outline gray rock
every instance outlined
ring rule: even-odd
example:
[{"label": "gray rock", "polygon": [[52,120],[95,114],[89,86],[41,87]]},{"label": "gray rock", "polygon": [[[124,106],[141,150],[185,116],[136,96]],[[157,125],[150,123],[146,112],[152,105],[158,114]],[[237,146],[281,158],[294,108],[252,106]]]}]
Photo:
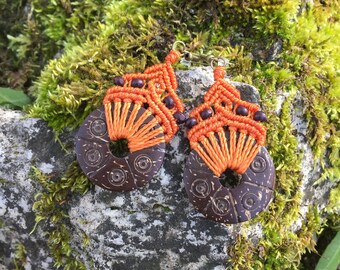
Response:
[{"label": "gray rock", "polygon": [[[97,187],[82,197],[72,205],[69,213],[71,222],[79,235],[85,234],[92,240],[84,253],[81,245],[82,237],[75,237],[73,245],[82,256],[83,260],[88,262],[88,267],[93,261],[96,269],[211,269],[224,266],[227,259],[227,248],[236,235],[233,228],[207,220],[190,205],[187,199],[182,181],[183,170],[185,158],[190,151],[185,133],[184,126],[167,146],[165,160],[163,165],[158,174],[145,188],[127,193],[113,193]],[[186,100],[186,109],[189,111],[203,101],[203,95],[213,83],[212,68],[198,68],[188,71],[177,71],[180,97]],[[252,86],[241,85],[247,95],[251,96]],[[256,93],[251,97],[256,100]]]},{"label": "gray rock", "polygon": [[[189,204],[182,181],[183,170],[185,159],[190,151],[184,126],[167,146],[165,160],[159,172],[146,187],[127,193],[113,193],[96,187],[83,196],[74,196],[69,207],[69,228],[72,233],[72,246],[89,269],[211,269],[220,270],[225,268],[228,257],[227,249],[232,244],[241,228],[239,224],[226,226],[206,219]],[[44,122],[37,119],[22,119],[22,113],[0,109],[0,177],[1,181],[0,200],[0,217],[5,225],[0,230],[0,266],[12,267],[16,244],[21,243],[25,245],[27,253],[27,264],[25,269],[53,269],[53,263],[48,250],[46,239],[40,226],[33,234],[29,234],[34,224],[34,214],[31,209],[34,195],[40,188],[29,176],[30,167],[34,165],[47,174],[53,174],[56,179],[64,172],[66,167],[74,157],[74,153],[67,155],[53,139],[53,134]],[[204,94],[213,82],[212,68],[196,68],[188,71],[178,71],[179,94],[184,100],[188,111],[202,102]],[[259,94],[255,88],[245,84],[233,83],[240,90],[243,98],[259,104]],[[260,223],[242,229],[245,235],[256,241],[263,235]],[[304,190],[315,175],[313,165],[308,159],[304,164],[306,172],[304,176]],[[301,113],[297,112],[293,114],[295,126],[301,134],[304,130]],[[73,134],[67,134],[62,141],[68,144],[73,143]],[[318,198],[323,198],[328,189],[318,190]],[[90,240],[88,245],[84,246],[84,236]],[[319,205],[324,205],[326,199],[319,199]],[[300,147],[305,147],[302,139]],[[301,207],[307,205],[305,200]],[[315,195],[308,197],[314,199]]]},{"label": "gray rock", "polygon": [[46,173],[55,173],[57,177],[61,175],[66,167],[65,160],[70,160],[71,156],[66,158],[59,144],[55,143],[53,133],[47,127],[46,123],[37,119],[23,119],[22,112],[6,110],[0,108],[0,177],[1,181],[0,198],[0,217],[2,226],[0,230],[0,263],[13,270],[13,262],[17,245],[21,244],[25,246],[27,253],[27,260],[26,269],[53,269],[52,264],[52,259],[49,254],[45,236],[40,229],[35,233],[31,235],[30,234],[35,222],[32,207],[34,196],[40,188],[28,175],[32,165],[36,166]]},{"label": "gray rock", "polygon": [[274,61],[278,59],[279,58],[279,54],[282,52],[283,46],[283,41],[280,39],[277,40],[277,41],[273,43],[268,52],[267,59],[265,60],[270,61]]}]

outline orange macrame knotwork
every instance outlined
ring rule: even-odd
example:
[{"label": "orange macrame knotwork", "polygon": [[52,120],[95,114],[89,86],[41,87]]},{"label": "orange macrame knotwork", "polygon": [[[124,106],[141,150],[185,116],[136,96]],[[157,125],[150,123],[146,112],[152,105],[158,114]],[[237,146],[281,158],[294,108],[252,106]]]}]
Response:
[{"label": "orange macrame knotwork", "polygon": [[[220,176],[225,170],[229,168],[240,174],[245,172],[258,152],[260,147],[264,145],[266,136],[266,128],[260,123],[254,120],[253,121],[254,113],[260,110],[259,106],[240,99],[240,94],[238,90],[224,80],[225,72],[222,67],[217,67],[214,71],[214,75],[215,83],[204,96],[204,103],[197,107],[190,113],[190,117],[196,118],[198,122],[188,133],[188,137],[190,141],[191,148],[195,150],[213,172],[216,176]],[[214,113],[211,117],[205,120],[201,118],[200,113],[206,109],[211,109]],[[240,106],[246,107],[249,112],[247,116],[236,115],[236,109]]]},{"label": "orange macrame knotwork", "polygon": [[[175,74],[172,66],[180,57],[180,53],[172,49],[165,59],[165,63],[161,64],[156,64],[146,69],[143,73],[127,74],[123,76],[124,86],[116,86],[109,88],[103,102],[105,110],[106,122],[110,140],[114,141],[123,138],[128,140],[128,145],[130,152],[132,152],[156,145],[162,142],[169,142],[179,128],[173,115],[175,111],[183,112],[183,104],[175,92],[177,85]],[[170,109],[163,104],[163,99],[169,95],[174,101],[174,107]],[[138,79],[142,81],[142,87],[132,87],[131,83],[133,79]],[[140,110],[146,104],[148,105],[146,110]],[[137,115],[143,112],[136,122]],[[150,117],[151,120],[146,120]]]}]

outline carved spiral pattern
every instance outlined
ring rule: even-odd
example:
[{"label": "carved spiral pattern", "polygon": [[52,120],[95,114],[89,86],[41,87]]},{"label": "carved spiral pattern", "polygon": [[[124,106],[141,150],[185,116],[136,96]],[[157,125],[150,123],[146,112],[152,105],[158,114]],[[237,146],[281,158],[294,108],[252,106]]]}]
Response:
[{"label": "carved spiral pattern", "polygon": [[88,150],[85,155],[84,160],[87,165],[92,166],[92,167],[100,164],[103,158],[101,152],[97,149],[92,148]]},{"label": "carved spiral pattern", "polygon": [[90,129],[93,134],[93,135],[98,136],[102,136],[106,134],[107,132],[107,127],[105,121],[101,119],[97,119],[93,121],[90,126]]},{"label": "carved spiral pattern", "polygon": [[196,151],[192,151],[188,157],[183,176],[186,191],[191,202],[196,208],[208,218],[218,222],[232,224],[247,221],[255,216],[269,204],[273,196],[273,191],[275,183],[275,168],[266,148],[262,147],[256,156],[253,163],[241,177],[239,183],[235,186],[224,186],[221,178],[215,175],[208,166],[202,166],[202,160]]},{"label": "carved spiral pattern", "polygon": [[230,205],[229,201],[224,198],[212,198],[212,208],[215,214],[220,215],[218,216],[222,216],[227,215],[230,209]]},{"label": "carved spiral pattern", "polygon": [[241,201],[242,201],[242,205],[245,209],[250,210],[256,210],[254,209],[258,208],[260,202],[260,198],[255,194],[251,193],[248,193],[244,194]]},{"label": "carved spiral pattern", "polygon": [[206,180],[202,179],[198,179],[194,181],[191,186],[191,190],[194,195],[195,196],[199,198],[204,198],[208,197],[211,192],[211,187],[209,183]]},{"label": "carved spiral pattern", "polygon": [[113,186],[118,186],[123,185],[127,178],[127,176],[124,170],[116,168],[114,170],[113,168],[109,175],[108,180]]},{"label": "carved spiral pattern", "polygon": [[134,163],[134,167],[138,172],[142,173],[146,173],[150,171],[152,167],[152,161],[150,157],[144,154],[140,154],[142,155],[137,156]]},{"label": "carved spiral pattern", "polygon": [[[159,169],[163,161],[165,150],[165,143],[163,142],[146,148],[141,150],[133,151],[122,157],[117,157],[111,152],[109,135],[107,131],[105,117],[105,112],[103,107],[92,112],[80,127],[78,132],[75,146],[76,148],[77,159],[81,168],[88,178],[95,184],[101,187],[112,191],[123,192],[128,191],[145,186],[152,178]],[[140,106],[134,120],[137,121],[145,114],[145,108]],[[130,106],[127,115],[129,119],[135,106]],[[143,121],[146,123],[153,120],[153,116],[151,115]],[[156,129],[161,125],[155,125]]]},{"label": "carved spiral pattern", "polygon": [[265,159],[264,158],[260,156],[256,156],[250,166],[251,170],[256,173],[260,173],[265,171],[267,167],[267,163]]}]

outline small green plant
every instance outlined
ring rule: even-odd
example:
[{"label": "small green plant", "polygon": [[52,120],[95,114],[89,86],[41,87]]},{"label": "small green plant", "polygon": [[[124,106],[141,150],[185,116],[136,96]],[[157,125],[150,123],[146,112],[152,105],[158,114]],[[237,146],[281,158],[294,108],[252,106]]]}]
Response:
[{"label": "small green plant", "polygon": [[316,270],[337,270],[340,265],[340,232],[337,232],[336,236],[333,239],[329,244],[319,260],[319,261],[316,267]]},{"label": "small green plant", "polygon": [[31,100],[23,91],[7,88],[1,88],[0,86],[0,106],[3,106],[8,108],[17,109],[22,109],[26,104],[27,106],[30,102],[31,104]]},{"label": "small green plant", "polygon": [[23,244],[19,243],[18,245],[17,243],[15,250],[15,254],[13,262],[15,269],[16,270],[24,270],[25,268],[27,256],[27,254],[25,246]]},{"label": "small green plant", "polygon": [[79,194],[83,194],[87,192],[91,185],[86,177],[82,174],[76,162],[74,162],[68,169],[64,176],[58,181],[51,181],[51,179],[36,168],[32,166],[31,173],[31,177],[37,181],[43,188],[43,190],[36,194],[33,209],[36,214],[36,224],[32,232],[32,234],[39,223],[44,222],[44,226],[46,230],[46,234],[51,253],[54,258],[54,266],[58,268],[63,267],[64,270],[71,270],[75,269],[79,270],[86,269],[83,263],[77,259],[70,245],[71,236],[66,224],[68,219],[67,210],[67,205],[69,197],[72,193]]}]

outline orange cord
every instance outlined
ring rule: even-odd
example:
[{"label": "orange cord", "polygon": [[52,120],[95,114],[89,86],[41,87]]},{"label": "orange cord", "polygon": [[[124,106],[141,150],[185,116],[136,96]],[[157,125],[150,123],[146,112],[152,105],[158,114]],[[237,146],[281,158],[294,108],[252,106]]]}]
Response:
[{"label": "orange cord", "polygon": [[[260,147],[264,145],[266,136],[266,128],[259,122],[252,119],[255,112],[260,110],[258,105],[241,100],[239,91],[224,80],[225,72],[224,67],[216,67],[214,71],[214,76],[215,82],[204,96],[204,103],[197,107],[190,113],[190,117],[195,117],[198,122],[188,133],[188,137],[190,141],[191,148],[195,150],[216,176],[220,176],[228,167],[241,175],[245,172],[258,152]],[[200,113],[208,108],[215,112],[213,116],[205,120],[201,118]],[[249,115],[245,116],[236,115],[236,110],[238,106],[242,106],[248,109]]]},{"label": "orange cord", "polygon": [[[132,152],[153,146],[162,142],[166,142],[170,141],[179,128],[173,115],[176,111],[183,112],[184,107],[182,102],[175,92],[177,85],[176,77],[172,66],[180,57],[180,53],[172,49],[165,59],[165,63],[161,64],[156,64],[146,69],[143,73],[127,74],[123,76],[124,82],[124,86],[116,86],[109,88],[103,101],[105,111],[107,127],[110,139],[113,141],[123,138],[127,139],[130,152]],[[175,105],[172,109],[167,108],[163,102],[163,97],[169,96],[173,98]],[[135,88],[130,86],[133,79],[141,79],[145,85],[141,88]],[[136,120],[139,111],[145,102],[149,106],[141,116]],[[148,118],[152,115],[155,117],[150,120]]]}]

